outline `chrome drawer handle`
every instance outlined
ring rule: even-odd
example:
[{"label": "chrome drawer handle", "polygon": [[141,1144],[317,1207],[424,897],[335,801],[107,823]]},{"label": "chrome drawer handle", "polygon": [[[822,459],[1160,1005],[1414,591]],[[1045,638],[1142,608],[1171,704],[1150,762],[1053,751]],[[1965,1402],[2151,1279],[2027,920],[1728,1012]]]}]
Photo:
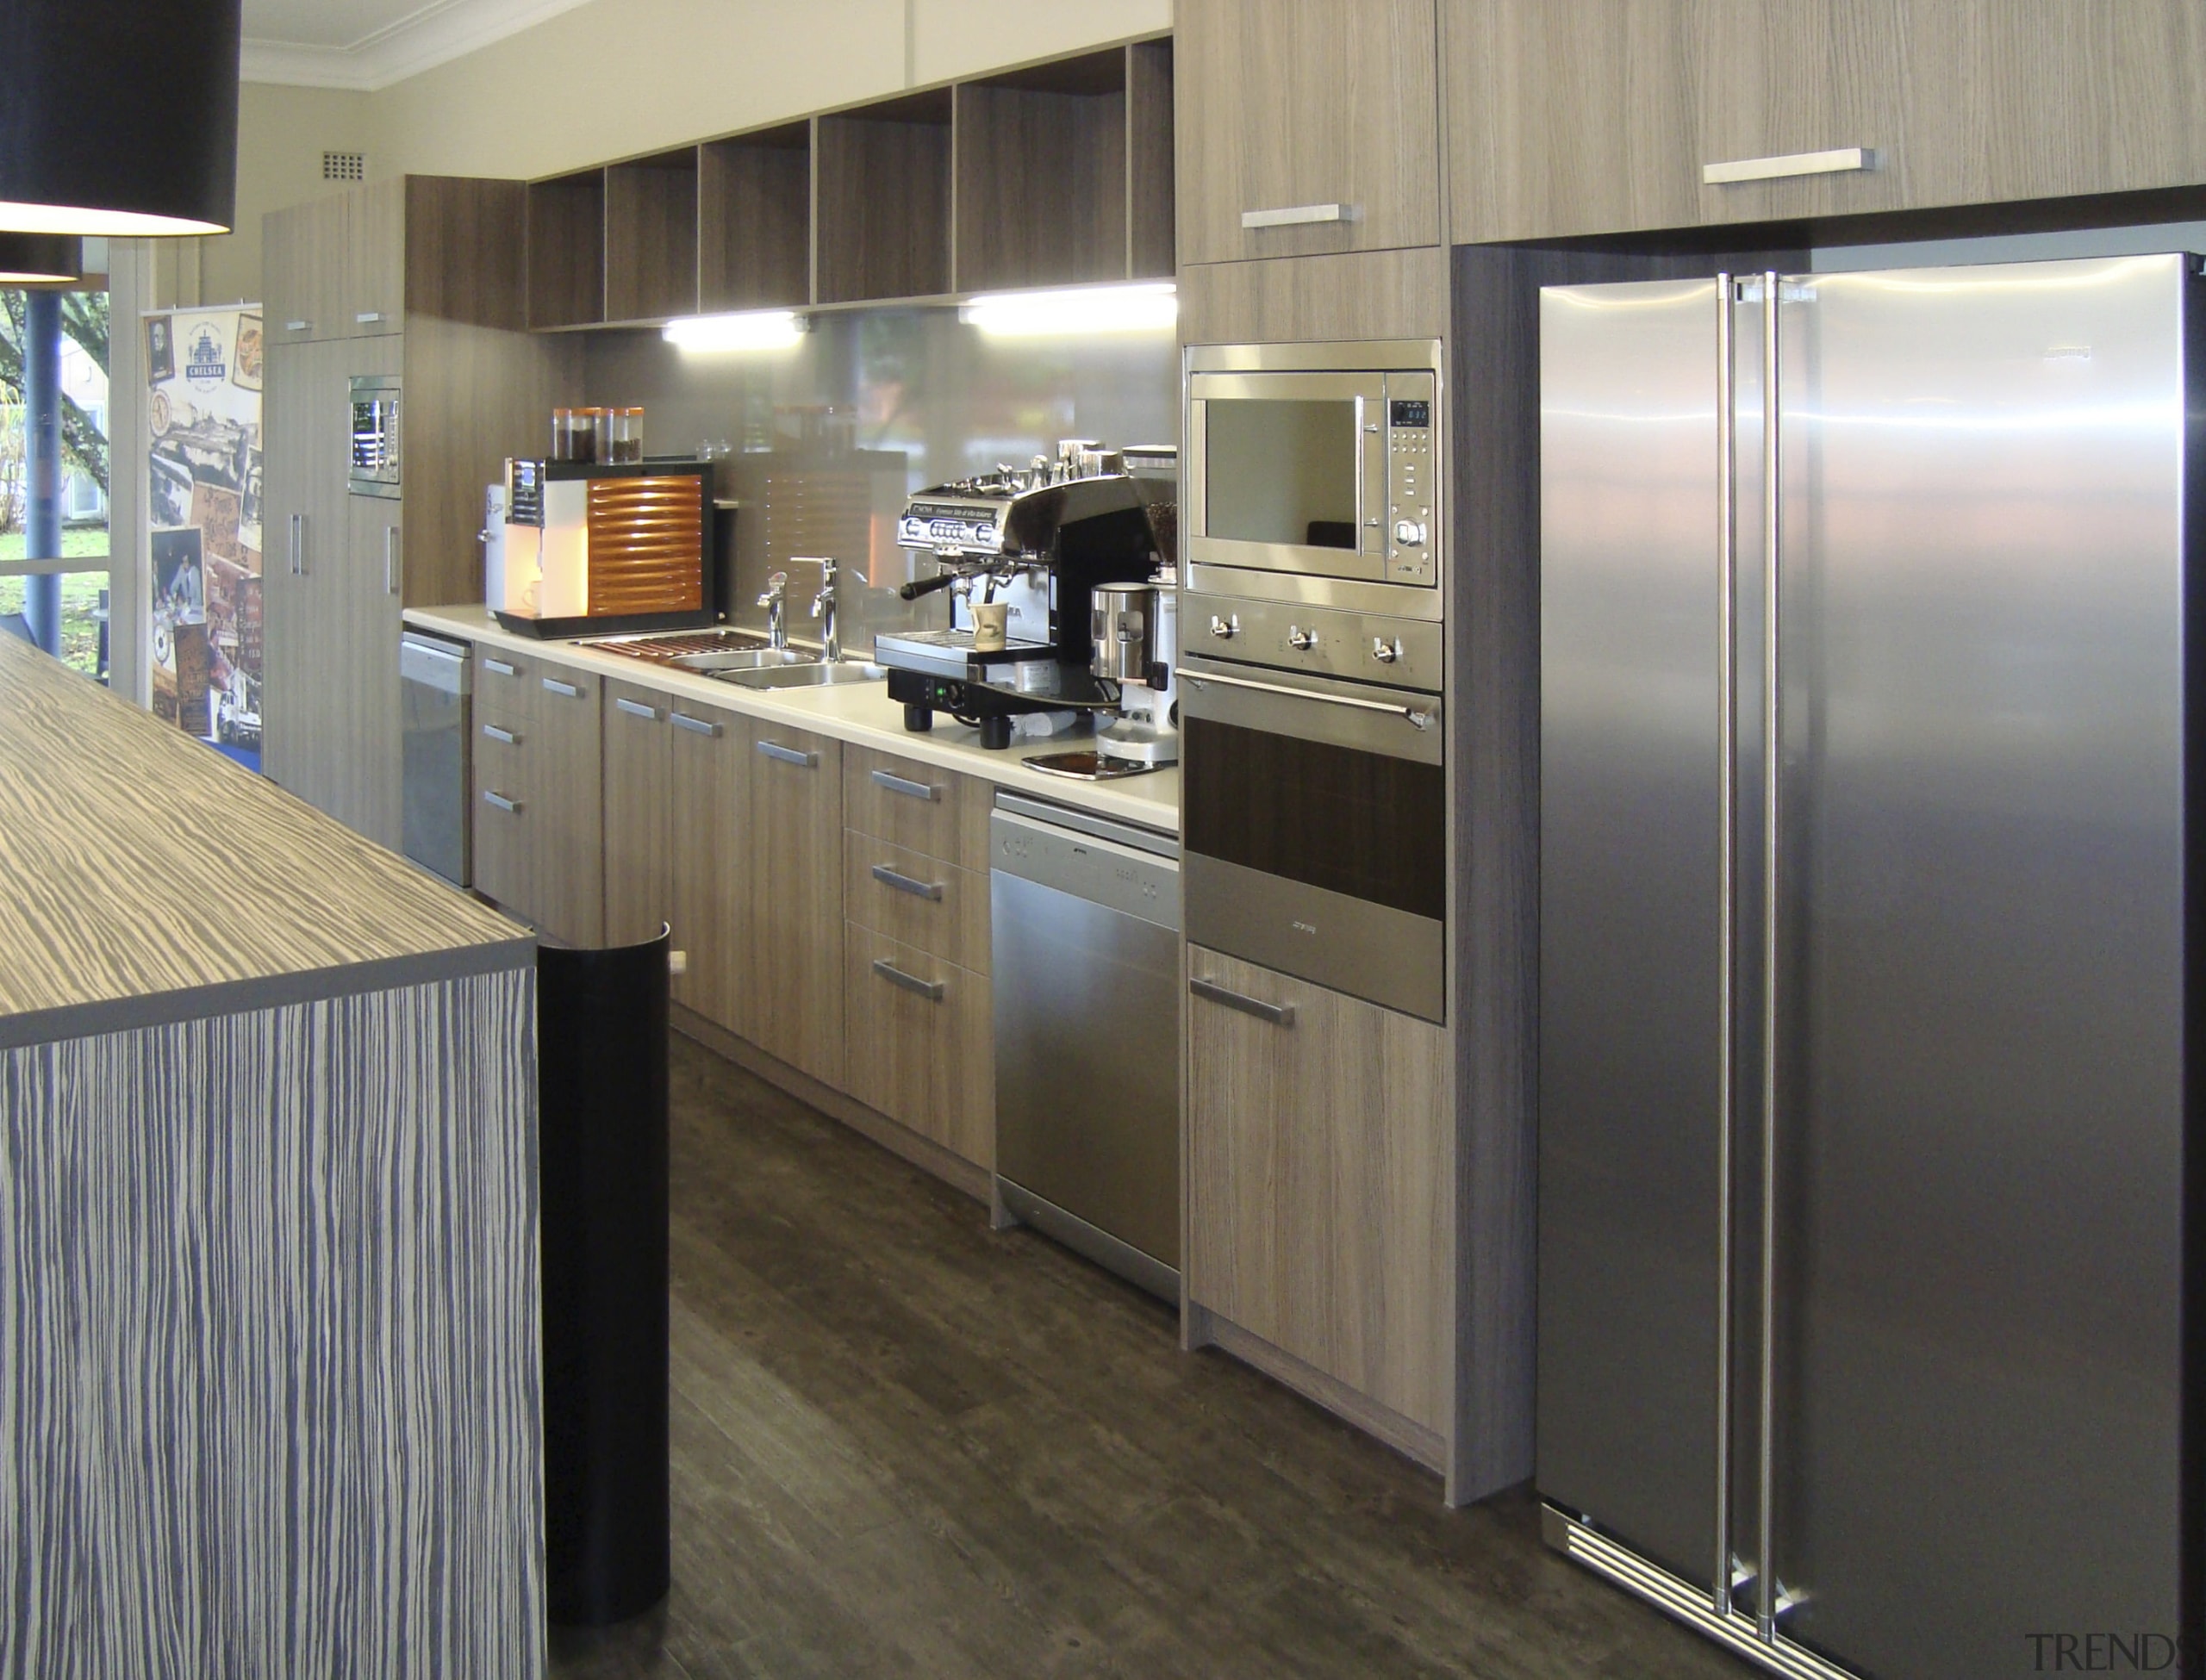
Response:
[{"label": "chrome drawer handle", "polygon": [[488,738],[504,744],[513,745],[520,744],[520,737],[514,732],[498,725],[487,723],[482,725],[482,734]]},{"label": "chrome drawer handle", "polygon": [[942,1001],[946,994],[946,986],[944,982],[925,980],[909,974],[886,959],[876,959],[872,964],[873,971],[879,976],[904,989],[937,1003]]},{"label": "chrome drawer handle", "polygon": [[1271,1004],[1231,990],[1207,979],[1194,977],[1189,980],[1189,990],[1193,995],[1251,1016],[1277,1026],[1291,1029],[1295,1024],[1296,1009],[1293,1004]]},{"label": "chrome drawer handle", "polygon": [[874,769],[869,775],[875,784],[889,792],[932,802],[939,800],[941,790],[938,787],[908,779],[882,769]]},{"label": "chrome drawer handle", "polygon": [[1240,215],[1241,226],[1246,229],[1354,222],[1360,219],[1360,207],[1353,204],[1323,203],[1264,209],[1244,209]]},{"label": "chrome drawer handle", "polygon": [[615,697],[614,703],[616,709],[626,714],[651,721],[658,720],[659,714],[654,706],[624,697]]},{"label": "chrome drawer handle", "polygon": [[709,721],[676,712],[670,714],[670,720],[676,727],[712,737],[718,737],[723,732],[720,723]]},{"label": "chrome drawer handle", "polygon": [[512,677],[519,674],[516,667],[511,663],[497,659],[486,656],[482,661],[484,670],[494,675]]},{"label": "chrome drawer handle", "polygon": [[801,751],[774,742],[761,740],[756,744],[757,751],[770,759],[808,768],[817,768],[819,760],[818,752]]},{"label": "chrome drawer handle", "polygon": [[522,803],[491,790],[485,790],[483,795],[485,803],[497,809],[509,813],[519,814],[522,809]]},{"label": "chrome drawer handle", "polygon": [[365,325],[380,323],[385,319],[384,314],[379,312],[359,312],[355,314],[355,324]]},{"label": "chrome drawer handle", "polygon": [[929,883],[902,874],[886,864],[876,864],[871,870],[872,878],[897,891],[938,903],[944,898],[945,887],[944,883]]},{"label": "chrome drawer handle", "polygon": [[1875,171],[1879,166],[1879,154],[1872,148],[1849,147],[1817,152],[1763,157],[1704,164],[1701,171],[1704,185],[1719,185],[1786,178],[1811,175]]},{"label": "chrome drawer handle", "polygon": [[545,690],[568,698],[581,698],[582,691],[578,686],[558,679],[547,676],[541,679],[541,685]]},{"label": "chrome drawer handle", "polygon": [[285,330],[292,332],[302,332],[308,330],[313,327],[313,321],[307,320],[290,320],[284,322]]}]

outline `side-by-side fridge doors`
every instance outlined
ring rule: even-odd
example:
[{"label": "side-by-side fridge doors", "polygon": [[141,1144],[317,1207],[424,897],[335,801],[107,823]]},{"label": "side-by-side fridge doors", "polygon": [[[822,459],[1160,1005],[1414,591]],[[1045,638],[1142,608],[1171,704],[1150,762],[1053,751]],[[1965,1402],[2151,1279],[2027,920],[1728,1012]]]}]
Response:
[{"label": "side-by-side fridge doors", "polygon": [[1913,1677],[2031,1673],[2059,1651],[2039,1637],[2109,1633],[2170,1652],[2184,1627],[2182,1573],[2185,937],[2186,313],[2197,281],[2176,256],[1552,289],[1542,296],[1542,906],[1539,1488],[1581,1552],[1779,1671]]}]

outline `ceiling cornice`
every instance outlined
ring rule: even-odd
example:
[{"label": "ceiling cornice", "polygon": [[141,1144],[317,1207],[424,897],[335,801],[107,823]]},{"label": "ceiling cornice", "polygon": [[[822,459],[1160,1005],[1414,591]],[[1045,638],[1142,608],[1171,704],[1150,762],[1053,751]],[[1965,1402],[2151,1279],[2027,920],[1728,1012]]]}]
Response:
[{"label": "ceiling cornice", "polygon": [[240,80],[373,92],[466,54],[584,3],[589,0],[432,0],[416,11],[343,47],[308,45],[247,37],[241,45]]}]

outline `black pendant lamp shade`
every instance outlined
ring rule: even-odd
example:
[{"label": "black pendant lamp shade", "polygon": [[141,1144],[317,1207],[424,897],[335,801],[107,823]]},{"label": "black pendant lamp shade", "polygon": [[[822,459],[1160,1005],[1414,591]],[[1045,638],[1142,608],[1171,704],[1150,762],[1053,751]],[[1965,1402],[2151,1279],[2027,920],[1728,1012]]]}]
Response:
[{"label": "black pendant lamp shade", "polygon": [[0,230],[125,237],[227,232],[234,213],[241,0],[7,0],[0,7]]},{"label": "black pendant lamp shade", "polygon": [[82,275],[82,240],[75,237],[0,232],[0,286],[54,283],[74,283]]}]

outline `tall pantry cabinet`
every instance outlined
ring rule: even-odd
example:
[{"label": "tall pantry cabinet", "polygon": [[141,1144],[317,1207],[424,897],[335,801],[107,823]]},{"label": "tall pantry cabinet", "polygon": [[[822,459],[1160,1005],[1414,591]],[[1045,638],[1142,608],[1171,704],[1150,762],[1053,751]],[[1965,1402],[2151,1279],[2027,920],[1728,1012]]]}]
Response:
[{"label": "tall pantry cabinet", "polygon": [[[381,844],[400,843],[398,638],[402,607],[480,600],[483,488],[501,476],[504,458],[539,445],[550,410],[579,375],[576,345],[524,331],[524,186],[517,182],[409,176],[380,182],[268,215],[264,221],[264,288],[269,348],[265,389],[264,768],[272,780]],[[351,493],[351,380],[393,374],[400,379],[400,494],[391,497]]]}]

